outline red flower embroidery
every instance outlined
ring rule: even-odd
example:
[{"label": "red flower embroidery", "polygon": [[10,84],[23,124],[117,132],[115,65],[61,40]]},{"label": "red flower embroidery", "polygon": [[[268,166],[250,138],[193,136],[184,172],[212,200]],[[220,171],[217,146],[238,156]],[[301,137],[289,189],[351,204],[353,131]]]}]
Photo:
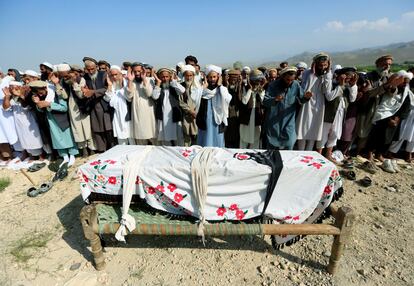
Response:
[{"label": "red flower embroidery", "polygon": [[315,162],[314,161],[311,165],[315,167],[315,168],[319,170],[322,166],[322,164]]},{"label": "red flower embroidery", "polygon": [[116,177],[112,176],[108,178],[108,183],[111,184],[116,184],[117,180]]},{"label": "red flower embroidery", "polygon": [[171,205],[176,208],[178,207],[178,204],[174,201],[173,202],[172,200]]},{"label": "red flower embroidery", "polygon": [[307,163],[311,162],[310,161],[306,159],[301,159],[300,162]]},{"label": "red flower embroidery", "polygon": [[116,162],[117,161],[113,160],[108,159],[108,160],[103,161],[106,162],[110,164],[115,164]]},{"label": "red flower embroidery", "polygon": [[244,218],[245,214],[242,210],[238,209],[236,212],[236,215],[237,219],[242,220]]},{"label": "red flower embroidery", "polygon": [[330,194],[332,191],[331,187],[329,185],[327,186],[326,186],[323,193],[326,194]]},{"label": "red flower embroidery", "polygon": [[313,160],[313,157],[311,156],[302,156],[304,159]]},{"label": "red flower embroidery", "polygon": [[230,204],[229,210],[234,211],[238,210],[238,208],[237,204],[232,204],[231,206]]},{"label": "red flower embroidery", "polygon": [[174,192],[177,188],[175,184],[171,183],[166,187],[172,192]]},{"label": "red flower embroidery", "polygon": [[187,149],[182,152],[182,156],[186,157],[190,156],[190,155],[192,151],[188,149]]},{"label": "red flower embroidery", "polygon": [[82,174],[82,175],[84,182],[88,182],[89,181],[88,177],[84,174]]},{"label": "red flower embroidery", "polygon": [[183,199],[183,195],[178,193],[175,193],[174,197],[174,201],[178,203],[180,203]]},{"label": "red flower embroidery", "polygon": [[150,186],[150,187],[147,188],[148,195],[149,194],[155,194],[155,188],[154,188]]},{"label": "red flower embroidery", "polygon": [[294,221],[299,220],[300,216],[299,215],[294,217],[293,218]]},{"label": "red flower embroidery", "polygon": [[138,184],[142,184],[142,181],[139,176],[137,176],[135,184],[138,185]]},{"label": "red flower embroidery", "polygon": [[221,207],[219,208],[218,208],[216,212],[218,216],[224,216],[225,212],[226,212],[226,208],[222,207]]},{"label": "red flower embroidery", "polygon": [[238,153],[236,153],[235,155],[235,159],[236,158],[239,160],[246,160],[250,158],[250,156],[246,154]]},{"label": "red flower embroidery", "polygon": [[100,161],[94,161],[90,163],[91,166],[95,166],[100,164]]},{"label": "red flower embroidery", "polygon": [[165,189],[163,185],[158,185],[156,188],[158,191],[164,193]]},{"label": "red flower embroidery", "polygon": [[288,216],[290,215],[286,216],[282,219],[285,220],[292,219],[292,216]]}]

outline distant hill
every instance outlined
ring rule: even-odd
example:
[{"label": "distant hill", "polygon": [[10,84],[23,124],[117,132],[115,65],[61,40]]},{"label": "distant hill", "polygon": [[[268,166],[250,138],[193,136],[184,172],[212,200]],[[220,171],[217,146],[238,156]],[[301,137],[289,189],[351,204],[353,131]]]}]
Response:
[{"label": "distant hill", "polygon": [[[394,58],[394,63],[400,63],[409,62],[414,63],[414,40],[409,42],[401,43],[397,43],[379,47],[366,48],[350,51],[329,53],[329,51],[327,51],[331,56],[335,64],[339,64],[343,66],[360,66],[373,65],[376,59],[380,56],[386,54],[391,54]],[[312,61],[312,57],[318,52],[305,52],[286,59],[290,64],[294,64],[300,61],[304,61],[309,65]],[[262,63],[266,66],[279,66],[280,61]]]}]

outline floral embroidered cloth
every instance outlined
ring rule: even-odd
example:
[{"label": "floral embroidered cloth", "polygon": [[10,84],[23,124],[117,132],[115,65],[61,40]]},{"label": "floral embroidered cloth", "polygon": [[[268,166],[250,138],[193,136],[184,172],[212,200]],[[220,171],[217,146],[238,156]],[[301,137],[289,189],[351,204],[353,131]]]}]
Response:
[{"label": "floral embroidered cloth", "polygon": [[[264,214],[279,223],[310,223],[317,219],[322,212],[331,202],[334,192],[342,186],[342,182],[335,165],[330,162],[316,152],[302,151],[280,151],[283,167],[274,190]],[[212,162],[208,179],[208,191],[204,209],[206,220],[242,220],[256,217],[262,214],[266,190],[271,172],[271,168],[267,165],[258,163],[245,153],[258,152],[265,152],[263,150],[225,149],[221,148],[216,154]],[[192,191],[190,164],[195,155],[202,149],[198,146],[186,147],[157,147],[152,148],[145,156],[135,183],[135,189],[130,191],[147,202],[151,206],[156,209],[175,214],[200,217]],[[87,200],[91,193],[118,195],[123,195],[123,166],[129,156],[138,154],[144,151],[145,146],[124,146],[115,147],[102,154],[95,159],[79,167],[80,188],[84,200]]]}]

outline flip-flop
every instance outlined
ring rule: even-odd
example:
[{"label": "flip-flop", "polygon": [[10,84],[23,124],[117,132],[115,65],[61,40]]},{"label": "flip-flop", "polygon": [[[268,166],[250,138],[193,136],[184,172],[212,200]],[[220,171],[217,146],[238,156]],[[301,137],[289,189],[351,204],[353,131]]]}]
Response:
[{"label": "flip-flop", "polygon": [[44,183],[39,187],[38,192],[41,194],[48,192],[53,186],[53,183],[51,182],[47,182],[45,183]]},{"label": "flip-flop", "polygon": [[356,176],[355,172],[350,170],[351,171],[342,171],[341,174],[348,179],[353,181],[356,180]]},{"label": "flip-flop", "polygon": [[359,180],[359,182],[362,186],[367,187],[371,186],[372,182],[371,178],[370,178],[367,176],[366,175],[363,179]]},{"label": "flip-flop", "polygon": [[27,190],[27,195],[30,197],[35,197],[39,195],[39,189],[36,188],[36,187],[32,187]]},{"label": "flip-flop", "polygon": [[38,171],[44,167],[45,165],[46,167],[46,163],[42,162],[43,163],[36,163],[31,166],[26,170],[29,172],[34,172]]},{"label": "flip-flop", "polygon": [[52,180],[52,182],[54,182],[58,180],[62,181],[68,174],[68,163],[66,162],[61,166],[55,174]]},{"label": "flip-flop", "polygon": [[48,167],[50,171],[55,172],[57,172],[58,171],[60,167],[59,167],[63,160],[64,159],[58,159],[54,161],[49,163]]}]

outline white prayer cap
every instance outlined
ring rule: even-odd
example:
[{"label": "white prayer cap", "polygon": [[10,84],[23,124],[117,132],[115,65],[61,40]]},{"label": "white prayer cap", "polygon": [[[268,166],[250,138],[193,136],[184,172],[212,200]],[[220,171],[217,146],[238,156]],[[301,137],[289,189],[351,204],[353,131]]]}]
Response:
[{"label": "white prayer cap", "polygon": [[12,80],[12,81],[9,82],[9,86],[22,86],[22,83],[17,81]]},{"label": "white prayer cap", "polygon": [[183,69],[183,68],[185,65],[185,63],[183,62],[178,62],[176,66],[177,66],[181,69]]},{"label": "white prayer cap", "polygon": [[44,63],[39,64],[45,66],[53,70],[54,70],[54,65],[50,64],[52,63],[46,62],[42,62]]},{"label": "white prayer cap", "polygon": [[214,65],[209,65],[207,66],[206,67],[206,73],[207,75],[211,73],[211,72],[215,72],[219,74],[220,76],[222,72],[222,68],[218,66]]},{"label": "white prayer cap", "polygon": [[115,65],[111,65],[110,69],[113,70],[111,69],[117,70],[121,72],[121,68],[119,66]]},{"label": "white prayer cap", "polygon": [[25,75],[34,77],[39,78],[39,77],[38,73],[32,70],[27,70],[22,74]]},{"label": "white prayer cap", "polygon": [[71,70],[71,68],[69,64],[63,63],[62,64],[58,64],[56,67],[56,70],[59,72],[66,72]]},{"label": "white prayer cap", "polygon": [[127,70],[121,70],[122,75],[125,75],[123,76],[127,75],[128,71],[127,73]]},{"label": "white prayer cap", "polygon": [[342,66],[338,64],[336,65],[334,65],[332,69],[332,71],[334,74],[336,70],[342,69]]},{"label": "white prayer cap", "polygon": [[304,62],[299,62],[296,64],[296,68],[299,69],[301,68],[306,69],[308,68],[307,64]]},{"label": "white prayer cap", "polygon": [[192,72],[194,74],[196,73],[195,68],[191,65],[184,65],[182,69],[182,71],[183,75],[186,71]]},{"label": "white prayer cap", "polygon": [[242,70],[246,72],[246,73],[250,73],[251,72],[251,68],[247,66],[245,66],[245,68],[244,66]]}]

